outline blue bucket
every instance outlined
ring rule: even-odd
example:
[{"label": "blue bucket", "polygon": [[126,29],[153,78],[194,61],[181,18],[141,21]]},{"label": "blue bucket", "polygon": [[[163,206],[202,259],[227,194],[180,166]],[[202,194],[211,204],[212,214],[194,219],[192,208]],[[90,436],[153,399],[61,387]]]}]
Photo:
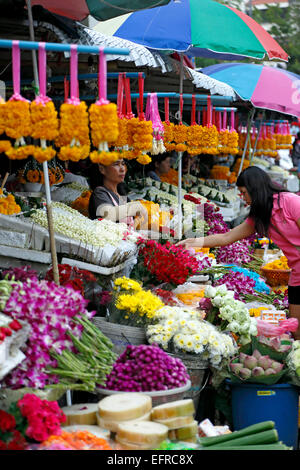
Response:
[{"label": "blue bucket", "polygon": [[298,421],[299,393],[297,388],[290,384],[263,385],[248,383],[241,384],[228,381],[232,391],[232,413],[234,430],[238,430],[257,423],[270,420],[275,421],[275,427],[278,431],[279,439],[283,443],[296,449],[298,448]]}]

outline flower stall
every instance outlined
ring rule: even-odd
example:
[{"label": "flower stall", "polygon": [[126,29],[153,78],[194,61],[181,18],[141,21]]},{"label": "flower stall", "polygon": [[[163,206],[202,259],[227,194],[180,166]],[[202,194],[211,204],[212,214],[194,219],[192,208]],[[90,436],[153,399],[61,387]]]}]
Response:
[{"label": "flower stall", "polygon": [[[43,87],[34,101],[29,102],[14,90],[14,98],[0,104],[0,147],[11,160],[24,160],[24,167],[18,174],[18,183],[45,185],[46,195],[32,185],[28,194],[0,189],[0,256],[22,261],[2,269],[0,284],[0,448],[4,450],[259,450],[288,450],[297,448],[298,414],[298,389],[300,381],[299,342],[292,339],[297,327],[295,319],[288,318],[287,286],[290,269],[280,251],[275,251],[271,240],[260,240],[254,236],[221,248],[187,250],[175,244],[178,238],[228,232],[230,223],[240,216],[242,207],[235,184],[240,165],[260,164],[264,166],[278,148],[290,145],[287,126],[270,133],[266,126],[257,137],[257,149],[250,159],[239,160],[245,148],[244,136],[235,119],[236,108],[214,107],[212,97],[202,96],[208,107],[200,107],[196,118],[198,95],[175,94],[170,99],[180,100],[180,122],[170,122],[168,93],[145,93],[142,75],[138,75],[139,92],[136,97],[130,90],[130,81],[125,73],[119,74],[116,103],[110,102],[106,92],[106,54],[117,52],[85,46],[46,45],[21,43],[20,47],[34,48],[40,51],[40,77],[45,85],[45,50],[70,50],[70,74],[71,96],[56,108]],[[129,167],[126,181],[131,199],[139,202],[146,210],[149,219],[139,220],[134,228],[104,219],[89,219],[88,205],[92,192],[87,179],[64,183],[69,161],[76,165],[87,161],[107,166],[123,158]],[[77,53],[99,54],[98,96],[89,104],[81,100],[77,83],[78,74]],[[169,172],[157,182],[144,174],[150,160],[166,151],[175,151],[180,158]],[[215,423],[208,419],[203,392],[209,387],[215,395]],[[252,390],[280,400],[261,409],[250,394]],[[208,155],[212,164],[205,179],[191,166]],[[183,123],[183,100],[191,99],[191,125]],[[289,431],[278,411],[286,401]],[[159,98],[165,99],[165,118],[160,119]],[[188,157],[188,172],[182,175],[183,151]],[[225,398],[231,397],[230,413],[225,410]],[[137,100],[136,116],[132,104],[134,96]],[[51,207],[51,234],[49,230],[49,203]],[[262,254],[255,251],[260,247],[266,247]],[[271,173],[280,170],[267,166]],[[53,262],[54,250],[58,263]]]}]

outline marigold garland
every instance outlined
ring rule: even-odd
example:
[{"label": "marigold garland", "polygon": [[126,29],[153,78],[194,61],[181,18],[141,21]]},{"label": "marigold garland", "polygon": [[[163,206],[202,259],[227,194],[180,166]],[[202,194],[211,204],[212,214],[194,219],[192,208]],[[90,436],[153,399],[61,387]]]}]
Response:
[{"label": "marigold garland", "polygon": [[58,137],[58,123],[57,112],[52,101],[50,100],[42,102],[39,97],[34,101],[32,102],[30,107],[31,115],[32,129],[31,136],[35,139],[40,139],[40,146],[35,146],[33,154],[34,158],[40,163],[53,159],[56,154],[56,150],[52,147],[47,147],[46,142],[54,140]]},{"label": "marigold garland", "polygon": [[26,100],[19,100],[11,99],[4,104],[6,108],[6,113],[5,132],[8,137],[18,140],[19,139],[30,136],[32,128],[31,124],[30,111],[30,103]]},{"label": "marigold garland", "polygon": [[125,148],[126,145],[127,147],[128,135],[127,127],[128,119],[118,117],[118,127],[119,133],[118,131],[118,136],[115,142],[113,142],[114,146],[118,148],[116,149],[121,149]]},{"label": "marigold garland", "polygon": [[117,107],[115,103],[102,104],[92,103],[89,108],[89,114],[91,134],[92,142],[95,147],[98,148],[100,144],[106,142],[110,144],[114,143],[117,139],[119,134],[119,127],[117,111]]},{"label": "marigold garland", "polygon": [[90,149],[89,131],[87,105],[82,100],[79,104],[63,103],[60,108],[60,122],[59,135],[55,142],[60,149],[58,156],[63,161],[68,160],[75,161],[75,162],[88,157]]},{"label": "marigold garland", "polygon": [[15,99],[14,96],[7,102],[1,105],[5,107],[3,110],[3,116],[5,116],[5,121],[4,130],[7,136],[15,140],[14,144],[10,145],[6,142],[2,147],[9,159],[26,159],[32,152],[33,146],[27,146],[24,138],[29,136],[31,132],[30,105],[29,101],[22,99]]},{"label": "marigold garland", "polygon": [[150,121],[141,120],[138,118],[133,118],[128,120],[127,124],[128,136],[128,145],[136,150],[138,150],[146,152],[152,150],[153,134],[152,122]]},{"label": "marigold garland", "polygon": [[11,145],[10,141],[4,140],[0,140],[0,153],[6,152],[11,149],[12,146]]},{"label": "marigold garland", "polygon": [[148,164],[152,161],[151,157],[146,154],[142,153],[141,152],[137,158],[137,162],[143,165],[147,165]]},{"label": "marigold garland", "polygon": [[93,163],[96,163],[108,166],[121,159],[123,157],[121,157],[119,152],[111,152],[101,151],[95,150],[90,153],[90,158]]},{"label": "marigold garland", "polygon": [[174,124],[173,133],[173,138],[176,145],[175,146],[175,150],[178,152],[182,152],[186,151],[188,147],[187,146],[186,144],[188,131],[188,127],[182,124]]},{"label": "marigold garland", "polygon": [[188,145],[187,151],[191,156],[200,154],[202,151],[201,146],[202,148],[202,139],[204,130],[203,126],[201,126],[196,124],[188,127],[187,136],[187,147]]}]

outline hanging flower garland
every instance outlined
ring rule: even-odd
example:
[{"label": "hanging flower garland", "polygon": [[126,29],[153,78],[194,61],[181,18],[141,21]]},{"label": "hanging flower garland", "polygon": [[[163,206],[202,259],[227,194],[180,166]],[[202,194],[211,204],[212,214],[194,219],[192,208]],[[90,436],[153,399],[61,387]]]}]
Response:
[{"label": "hanging flower garland", "polygon": [[5,121],[4,130],[7,136],[15,140],[14,145],[9,145],[7,140],[3,145],[5,152],[9,159],[16,160],[26,159],[29,155],[33,154],[34,146],[26,144],[25,137],[30,136],[31,132],[30,105],[29,101],[24,98],[20,95],[20,54],[19,41],[13,41],[12,51],[13,73],[13,85],[14,93],[7,103],[3,104],[3,114]]},{"label": "hanging flower garland", "polygon": [[70,75],[71,95],[71,99],[68,99],[67,102],[62,104],[60,108],[60,121],[59,134],[55,144],[60,148],[58,155],[59,158],[64,161],[70,160],[76,162],[89,156],[90,149],[89,130],[89,125],[87,107],[86,103],[79,100],[78,95],[77,67],[78,65],[77,46],[71,45]]},{"label": "hanging flower garland", "polygon": [[45,43],[39,43],[39,83],[40,89],[39,96],[32,102],[30,107],[32,128],[31,135],[34,139],[40,139],[40,146],[35,146],[33,154],[33,157],[40,163],[51,160],[56,154],[56,150],[51,146],[47,146],[47,140],[52,141],[56,139],[58,135],[58,123],[57,112],[51,99],[46,96],[46,58]]},{"label": "hanging flower garland", "polygon": [[100,163],[106,166],[112,164],[120,158],[119,153],[114,151],[111,152],[109,148],[118,138],[119,130],[117,107],[116,103],[111,103],[106,99],[107,95],[107,89],[106,82],[107,78],[106,59],[102,48],[100,48],[99,59],[98,85],[99,91],[99,100],[91,105],[89,109],[89,114],[91,133],[92,142],[96,149],[90,153],[90,158],[93,163]]},{"label": "hanging flower garland", "polygon": [[204,130],[202,126],[196,123],[196,98],[194,94],[192,97],[191,124],[192,125],[187,128],[187,138],[186,142],[187,146],[187,151],[190,156],[197,155],[201,153],[201,147],[202,137]]},{"label": "hanging flower garland", "polygon": [[152,146],[150,151],[152,155],[157,155],[166,151],[166,146],[165,148],[163,139],[164,131],[164,127],[161,121],[158,108],[158,102],[156,93],[150,93],[147,98],[146,119],[152,123],[153,133]]},{"label": "hanging flower garland", "polygon": [[165,147],[167,152],[169,152],[175,150],[175,145],[177,145],[173,142],[174,138],[174,123],[171,123],[169,119],[169,98],[165,96],[164,100],[165,110],[165,121],[161,122],[164,128],[164,134],[163,138]]},{"label": "hanging flower garland", "polygon": [[[7,117],[7,107],[6,107],[4,99],[0,96],[0,135],[1,135],[5,132],[5,128]],[[0,153],[6,152],[7,151],[11,148],[11,144],[9,140],[0,140]]]},{"label": "hanging flower garland", "polygon": [[128,146],[124,156],[127,159],[136,159],[139,164],[146,165],[151,162],[151,157],[146,154],[152,150],[153,137],[153,129],[151,120],[146,120],[142,109],[143,88],[140,80],[139,84],[140,88],[139,116],[135,118],[132,112],[131,105],[130,87],[129,78],[124,78],[127,112],[126,116],[127,122],[127,144]]}]

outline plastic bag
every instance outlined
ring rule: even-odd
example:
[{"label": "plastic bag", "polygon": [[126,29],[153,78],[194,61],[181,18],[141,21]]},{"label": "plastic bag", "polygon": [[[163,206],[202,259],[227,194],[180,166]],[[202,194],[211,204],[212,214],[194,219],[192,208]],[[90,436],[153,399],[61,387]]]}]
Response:
[{"label": "plastic bag", "polygon": [[268,336],[270,337],[275,336],[279,336],[287,332],[294,332],[297,330],[298,326],[298,320],[295,318],[290,318],[285,320],[279,321],[278,326],[271,324],[270,323],[263,320],[258,319],[256,320],[257,326],[258,336]]}]

